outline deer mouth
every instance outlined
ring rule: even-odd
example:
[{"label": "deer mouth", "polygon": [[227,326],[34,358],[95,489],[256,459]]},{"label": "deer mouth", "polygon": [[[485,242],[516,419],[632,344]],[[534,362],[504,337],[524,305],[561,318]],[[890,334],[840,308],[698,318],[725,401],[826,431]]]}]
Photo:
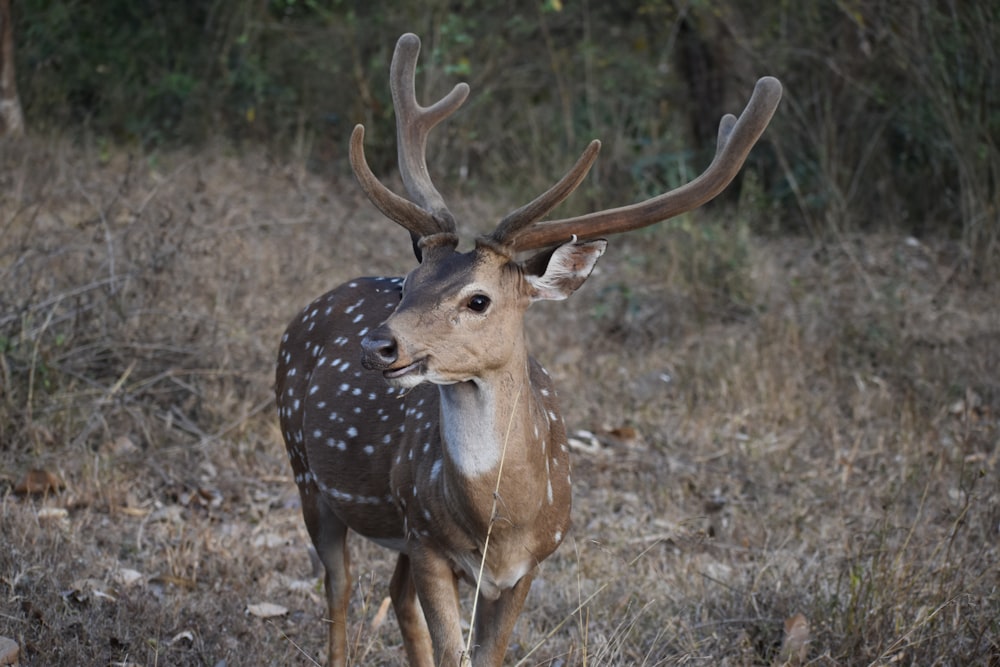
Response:
[{"label": "deer mouth", "polygon": [[422,376],[426,371],[426,358],[422,358],[408,365],[394,369],[387,369],[383,371],[383,376],[388,380],[398,381],[404,378],[409,379],[413,378],[417,376]]}]

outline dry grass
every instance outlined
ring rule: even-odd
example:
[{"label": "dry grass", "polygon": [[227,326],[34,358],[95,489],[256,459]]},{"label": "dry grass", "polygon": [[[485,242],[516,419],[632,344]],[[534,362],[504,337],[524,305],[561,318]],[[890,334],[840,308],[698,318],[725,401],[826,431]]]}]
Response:
[{"label": "dry grass", "polygon": [[[569,428],[597,432],[602,445],[575,455],[574,537],[542,567],[508,657],[528,665],[814,664],[995,665],[1000,661],[1000,431],[1000,289],[964,281],[963,255],[948,241],[859,236],[823,248],[802,239],[754,239],[740,223],[703,217],[616,239],[590,283],[568,303],[544,305],[528,316],[533,349],[558,379]],[[406,235],[376,216],[347,183],[330,183],[260,155],[238,158],[219,152],[151,158],[103,157],[62,143],[0,143],[0,524],[0,634],[19,640],[25,665],[308,665],[323,654],[322,604],[271,404],[272,358],[284,323],[314,296],[352,275],[404,272],[412,263]],[[377,621],[391,569],[388,553],[355,540],[355,664],[403,664],[395,621]],[[31,468],[56,473],[66,488],[26,497],[14,487]],[[489,220],[500,207],[477,199],[458,209],[461,218]],[[786,638],[785,623],[800,613],[808,624],[804,647]],[[246,610],[261,601],[284,605],[288,614],[264,620]]]}]

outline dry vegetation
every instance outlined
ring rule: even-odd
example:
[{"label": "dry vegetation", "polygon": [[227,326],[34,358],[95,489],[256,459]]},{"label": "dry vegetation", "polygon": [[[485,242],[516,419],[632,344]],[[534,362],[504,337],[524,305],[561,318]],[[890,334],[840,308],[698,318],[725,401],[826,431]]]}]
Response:
[{"label": "dry vegetation", "polygon": [[[532,348],[558,378],[569,428],[589,430],[576,454],[573,538],[541,568],[508,657],[527,665],[813,664],[996,665],[1000,659],[1000,289],[970,280],[960,246],[948,240],[856,235],[825,244],[801,238],[762,239],[749,234],[742,217],[718,210],[615,240],[592,280],[567,303],[544,305],[528,317]],[[261,155],[234,157],[220,150],[143,159],[38,141],[0,144],[0,632],[20,642],[23,665],[286,665],[323,659],[322,603],[271,402],[272,360],[283,325],[311,298],[352,275],[404,272],[413,263],[406,236],[360,200],[350,182],[333,183]],[[387,553],[355,540],[354,664],[402,664],[403,656],[394,620],[379,615],[392,565]],[[461,218],[489,222],[506,204],[452,192]],[[32,494],[17,492],[30,470],[44,471]],[[262,619],[259,603],[280,604],[288,613]]]}]

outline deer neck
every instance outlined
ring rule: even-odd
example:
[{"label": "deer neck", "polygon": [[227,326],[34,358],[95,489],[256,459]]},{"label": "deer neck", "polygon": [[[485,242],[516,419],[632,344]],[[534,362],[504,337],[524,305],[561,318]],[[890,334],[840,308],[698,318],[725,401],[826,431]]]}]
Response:
[{"label": "deer neck", "polygon": [[530,395],[526,372],[515,375],[507,374],[485,379],[481,378],[453,384],[440,386],[442,435],[446,457],[456,473],[464,478],[473,479],[488,475],[499,468],[502,457],[509,461],[518,457],[523,445],[524,424],[529,412],[525,407]]},{"label": "deer neck", "polygon": [[[528,371],[529,360],[526,355],[496,371],[465,382],[439,386],[441,401],[441,430],[446,466],[453,475],[467,484],[488,486],[490,494],[495,490],[499,473],[506,477],[544,469],[543,458],[547,455],[538,443],[540,437],[545,442],[549,427],[547,411],[539,405]],[[521,476],[519,481],[528,482]]]}]

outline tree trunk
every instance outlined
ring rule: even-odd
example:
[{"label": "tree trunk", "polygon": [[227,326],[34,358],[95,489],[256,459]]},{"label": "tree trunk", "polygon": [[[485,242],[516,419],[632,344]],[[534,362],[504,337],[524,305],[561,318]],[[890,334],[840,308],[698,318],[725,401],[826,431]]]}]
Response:
[{"label": "tree trunk", "polygon": [[0,0],[0,136],[21,136],[24,132],[24,121],[16,86],[14,59],[13,29],[11,17],[10,0]]}]

